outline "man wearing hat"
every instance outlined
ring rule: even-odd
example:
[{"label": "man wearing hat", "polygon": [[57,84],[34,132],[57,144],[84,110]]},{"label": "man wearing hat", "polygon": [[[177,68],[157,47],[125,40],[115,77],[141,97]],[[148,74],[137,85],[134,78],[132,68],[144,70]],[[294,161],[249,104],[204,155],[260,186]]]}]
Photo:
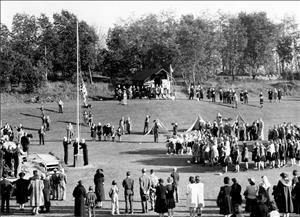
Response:
[{"label": "man wearing hat", "polygon": [[140,176],[139,180],[140,190],[140,194],[142,207],[142,211],[143,213],[147,213],[148,212],[148,208],[147,204],[149,199],[150,187],[150,179],[148,175],[146,174],[146,170],[144,167],[142,170],[142,176]]},{"label": "man wearing hat", "polygon": [[[132,204],[134,192],[134,181],[130,176],[130,172],[129,170],[126,174],[126,178],[123,180],[122,185],[124,189],[125,203],[125,213],[133,214],[133,209]],[[129,209],[130,211],[128,213],[128,202],[129,204]]]},{"label": "man wearing hat", "polygon": [[8,175],[5,171],[3,174],[3,178],[0,182],[1,198],[1,212],[4,213],[4,208],[6,203],[6,213],[9,213],[10,205],[9,206],[10,197],[12,189],[12,184],[6,179]]},{"label": "man wearing hat", "polygon": [[63,138],[63,142],[64,156],[64,162],[67,166],[68,164],[68,146],[70,143],[70,141],[68,141],[67,137],[65,137]]}]

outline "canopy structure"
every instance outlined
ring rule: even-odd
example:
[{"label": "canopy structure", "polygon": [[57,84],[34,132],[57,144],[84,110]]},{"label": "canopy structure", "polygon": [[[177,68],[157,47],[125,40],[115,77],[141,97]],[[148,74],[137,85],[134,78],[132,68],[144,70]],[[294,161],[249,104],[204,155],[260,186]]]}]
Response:
[{"label": "canopy structure", "polygon": [[238,124],[238,126],[240,126],[244,124],[246,124],[246,123],[243,118],[242,118],[240,114],[238,114],[235,119],[235,122],[239,123]]},{"label": "canopy structure", "polygon": [[[155,120],[157,123],[160,131],[167,132],[168,132],[168,130],[162,122],[158,119]],[[147,133],[144,135],[150,135],[148,134],[153,133],[154,123],[155,125],[154,121],[151,127]]]},{"label": "canopy structure", "polygon": [[205,124],[205,122],[202,117],[198,115],[198,116],[195,120],[193,124],[188,128],[189,129],[185,131],[188,132],[195,130],[200,130]]}]

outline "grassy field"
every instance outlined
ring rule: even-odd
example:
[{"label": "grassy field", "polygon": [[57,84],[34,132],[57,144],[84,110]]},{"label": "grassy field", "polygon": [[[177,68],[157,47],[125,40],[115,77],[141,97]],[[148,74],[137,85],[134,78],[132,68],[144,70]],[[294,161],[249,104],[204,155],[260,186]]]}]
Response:
[{"label": "grassy field", "polygon": [[[153,211],[146,215],[141,214],[141,208],[138,190],[138,178],[141,173],[141,168],[155,169],[156,175],[166,180],[175,165],[180,173],[180,185],[179,192],[180,202],[175,209],[175,216],[189,216],[185,204],[185,189],[188,182],[188,176],[199,174],[205,186],[205,197],[206,207],[204,211],[204,216],[219,216],[219,210],[216,206],[216,197],[225,175],[219,175],[221,168],[187,164],[191,156],[166,156],[165,135],[160,135],[158,143],[153,143],[153,135],[143,136],[142,133],[145,116],[150,113],[152,120],[158,118],[171,130],[171,122],[177,122],[180,130],[187,129],[199,114],[206,120],[213,121],[219,111],[225,117],[235,118],[237,114],[241,115],[246,122],[250,123],[261,117],[265,123],[265,136],[269,127],[286,122],[300,123],[300,98],[294,97],[285,98],[281,103],[271,103],[265,102],[265,107],[261,109],[257,100],[250,100],[249,105],[239,105],[239,109],[234,109],[227,105],[216,103],[191,101],[180,99],[175,101],[141,100],[135,100],[129,101],[127,106],[118,105],[117,101],[91,101],[95,122],[108,123],[117,126],[119,121],[122,116],[131,118],[133,125],[133,134],[122,136],[122,142],[96,142],[90,141],[89,127],[81,127],[81,137],[87,139],[90,166],[83,167],[81,157],[79,168],[65,167],[68,179],[67,188],[67,201],[52,201],[52,207],[51,214],[40,216],[73,216],[73,203],[72,192],[78,180],[82,180],[86,188],[93,183],[93,177],[96,169],[100,168],[104,169],[105,179],[106,200],[103,208],[97,210],[97,216],[110,216],[110,203],[108,196],[108,190],[111,184],[112,180],[116,180],[120,188],[120,199],[121,217],[124,213],[124,200],[121,184],[126,172],[130,170],[135,181],[135,200],[134,204],[135,216],[158,216]],[[39,104],[15,104],[11,106],[2,106],[3,123],[8,122],[16,127],[21,122],[25,129],[34,135],[31,147],[31,152],[45,153],[52,152],[61,159],[63,155],[62,139],[66,134],[66,126],[68,122],[76,122],[76,105],[73,101],[65,103],[64,114],[57,113],[57,105],[53,103],[45,104],[45,113],[51,117],[51,130],[46,133],[46,146],[39,146],[37,131],[41,124]],[[244,192],[249,176],[259,180],[262,174],[269,176],[271,184],[276,184],[282,171],[290,173],[295,168],[287,167],[283,169],[264,170],[260,172],[252,170],[248,172],[233,173],[231,168],[227,175],[231,178],[235,176],[242,185]],[[20,213],[14,205],[12,216],[23,216],[31,213],[28,208],[25,213]],[[72,150],[70,146],[69,153],[70,159],[69,163],[72,164]]]}]

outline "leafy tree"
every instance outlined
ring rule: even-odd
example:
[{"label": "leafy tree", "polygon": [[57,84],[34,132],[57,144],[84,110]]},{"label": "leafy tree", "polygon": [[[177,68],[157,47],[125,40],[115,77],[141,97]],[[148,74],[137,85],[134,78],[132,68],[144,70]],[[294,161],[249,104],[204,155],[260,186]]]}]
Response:
[{"label": "leafy tree", "polygon": [[[264,66],[267,61],[273,61],[271,57],[272,57],[273,53],[272,51],[276,45],[276,25],[271,22],[267,17],[266,12],[261,12],[257,13],[250,13],[252,14],[240,13],[237,18],[239,19],[241,24],[244,28],[246,32],[247,41],[247,45],[244,52],[243,62],[249,66],[252,70],[252,74],[256,74],[258,69],[262,66]],[[245,66],[241,67],[245,69]]]},{"label": "leafy tree", "polygon": [[245,30],[239,19],[235,18],[229,18],[227,22],[223,23],[222,29],[225,42],[225,46],[222,49],[222,59],[224,66],[225,71],[228,71],[232,76],[233,81],[234,77],[237,70],[241,61],[244,56],[244,51],[247,45],[247,41],[246,34]]}]

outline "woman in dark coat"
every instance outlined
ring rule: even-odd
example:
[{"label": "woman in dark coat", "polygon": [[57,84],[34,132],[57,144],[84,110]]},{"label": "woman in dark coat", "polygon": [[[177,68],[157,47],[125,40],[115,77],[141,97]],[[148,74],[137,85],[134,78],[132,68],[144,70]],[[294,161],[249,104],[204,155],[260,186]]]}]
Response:
[{"label": "woman in dark coat", "polygon": [[20,178],[17,180],[16,180],[14,184],[15,184],[16,200],[17,203],[20,204],[20,209],[23,210],[24,208],[24,204],[28,202],[28,198],[29,192],[28,193],[29,180],[24,179],[25,174],[24,172],[20,172],[19,175]]},{"label": "woman in dark coat", "polygon": [[292,188],[291,183],[286,173],[282,173],[279,175],[283,178],[278,182],[277,186],[276,191],[278,195],[278,204],[279,212],[285,214],[282,216],[287,217],[289,216],[289,213],[293,213],[294,209],[293,208],[292,194],[291,193]]},{"label": "woman in dark coat", "polygon": [[73,197],[75,198],[74,215],[74,216],[83,217],[85,216],[85,203],[84,205],[86,194],[86,190],[82,184],[82,182],[80,181],[78,181],[78,185],[75,188],[73,192]]},{"label": "woman in dark coat", "polygon": [[98,169],[94,177],[95,191],[97,198],[97,207],[102,207],[102,201],[106,200],[105,199],[104,184],[104,176],[103,171],[102,169]]},{"label": "woman in dark coat", "polygon": [[235,207],[237,205],[241,205],[242,203],[241,189],[242,189],[240,184],[238,183],[237,182],[236,178],[232,178],[232,181],[233,183],[231,187],[231,193],[232,203],[232,207]]},{"label": "woman in dark coat", "polygon": [[163,217],[164,215],[164,213],[168,212],[167,204],[166,193],[167,189],[166,188],[163,184],[164,183],[163,179],[159,179],[158,184],[158,186],[156,188],[156,197],[155,208],[155,212],[159,213],[159,216]]},{"label": "woman in dark coat", "polygon": [[224,183],[225,185],[221,187],[217,198],[217,204],[220,209],[220,214],[222,214],[226,217],[231,215],[233,212],[231,194],[231,186],[229,185],[230,181],[229,177],[225,177],[224,179]]},{"label": "woman in dark coat", "polygon": [[300,177],[298,177],[298,183],[297,181],[292,191],[292,193],[294,200],[294,211],[296,214],[300,214]]},{"label": "woman in dark coat", "polygon": [[168,216],[172,216],[174,215],[173,210],[175,207],[174,192],[175,188],[173,184],[173,179],[170,177],[169,176],[167,180],[166,191],[166,196],[168,212]]}]

